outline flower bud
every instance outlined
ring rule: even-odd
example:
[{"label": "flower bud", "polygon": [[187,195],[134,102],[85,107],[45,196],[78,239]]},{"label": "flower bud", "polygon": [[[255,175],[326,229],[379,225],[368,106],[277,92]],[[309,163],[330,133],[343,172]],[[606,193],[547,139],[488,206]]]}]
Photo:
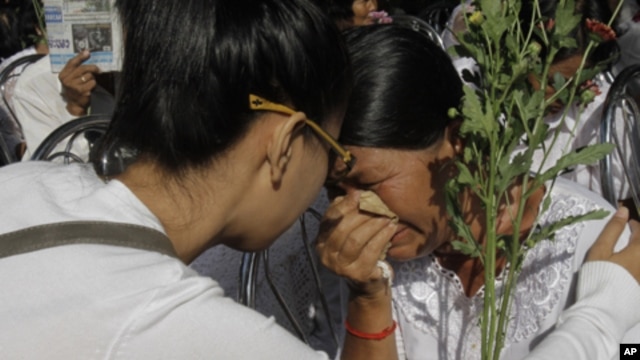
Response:
[{"label": "flower bud", "polygon": [[587,89],[580,94],[580,102],[585,105],[590,103],[595,99],[596,95],[597,95],[595,91],[590,89]]},{"label": "flower bud", "polygon": [[536,42],[531,42],[528,46],[528,51],[530,55],[535,56],[539,55],[542,49],[542,47],[540,43]]},{"label": "flower bud", "polygon": [[469,17],[469,22],[474,25],[479,26],[484,22],[484,16],[481,11],[474,11]]},{"label": "flower bud", "polygon": [[450,107],[447,113],[447,114],[450,119],[454,119],[458,117],[460,115],[457,109],[452,107],[451,109]]}]

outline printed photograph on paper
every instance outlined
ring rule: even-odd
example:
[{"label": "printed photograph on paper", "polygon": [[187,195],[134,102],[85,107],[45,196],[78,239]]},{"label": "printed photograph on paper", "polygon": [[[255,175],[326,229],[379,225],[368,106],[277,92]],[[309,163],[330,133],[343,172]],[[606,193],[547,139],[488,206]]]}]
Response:
[{"label": "printed photograph on paper", "polygon": [[78,14],[96,12],[107,12],[111,11],[111,6],[109,0],[64,0],[65,12],[72,14]]},{"label": "printed photograph on paper", "polygon": [[103,24],[72,24],[73,52],[77,53],[86,49],[91,52],[100,51],[112,51],[113,46],[112,43],[112,37],[111,26],[108,22]]}]

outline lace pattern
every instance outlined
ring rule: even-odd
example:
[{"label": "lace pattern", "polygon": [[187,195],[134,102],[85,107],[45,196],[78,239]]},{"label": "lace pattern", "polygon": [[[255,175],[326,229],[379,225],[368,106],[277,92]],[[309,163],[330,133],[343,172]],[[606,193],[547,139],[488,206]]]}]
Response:
[{"label": "lace pattern", "polygon": [[[455,359],[480,359],[481,334],[479,324],[483,306],[484,296],[483,288],[471,298],[465,295],[461,282],[455,273],[440,266],[435,257],[431,255],[413,261],[393,264],[396,274],[394,282],[394,300],[397,306],[414,328],[437,339],[439,349],[445,349],[446,354],[441,354],[440,358]],[[505,342],[505,349],[511,345],[531,338],[539,333],[541,324],[548,314],[560,303],[570,284],[573,273],[573,259],[579,234],[584,227],[584,222],[562,228],[556,233],[554,239],[541,241],[536,247],[528,251],[516,285],[510,311],[511,317]],[[543,226],[571,215],[579,215],[598,207],[587,199],[552,193],[552,202],[548,211],[541,216],[540,222]],[[496,285],[497,292],[501,291],[501,281],[497,278]]]}]

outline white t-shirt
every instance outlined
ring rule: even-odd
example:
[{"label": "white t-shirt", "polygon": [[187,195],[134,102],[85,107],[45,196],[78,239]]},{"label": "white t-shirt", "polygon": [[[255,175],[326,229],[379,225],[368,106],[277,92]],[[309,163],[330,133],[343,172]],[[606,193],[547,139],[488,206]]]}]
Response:
[{"label": "white t-shirt", "polygon": [[[314,351],[268,318],[225,297],[222,289],[214,279],[200,276],[176,258],[154,252],[125,247],[83,244],[59,246],[0,259],[0,354],[7,359],[254,359],[327,359],[326,354]],[[43,162],[18,163],[0,169],[0,234],[34,226],[57,222],[91,220],[136,224],[162,231],[162,227],[157,218],[119,181],[103,183],[88,165],[60,165]]]}]

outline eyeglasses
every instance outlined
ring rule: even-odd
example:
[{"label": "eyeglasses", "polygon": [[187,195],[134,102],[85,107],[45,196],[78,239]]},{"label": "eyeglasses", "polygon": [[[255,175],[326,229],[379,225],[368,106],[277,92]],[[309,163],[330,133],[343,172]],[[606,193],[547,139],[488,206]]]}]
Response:
[{"label": "eyeglasses", "polygon": [[[332,158],[330,158],[330,176],[333,182],[343,177],[352,169],[355,164],[356,159],[350,152],[337,142],[337,140],[320,127],[317,123],[309,119],[305,119],[305,124],[309,126],[315,133],[317,135],[328,144],[333,151],[339,156],[346,166],[344,168],[336,169],[333,166],[334,162]],[[249,105],[251,110],[260,111],[273,111],[289,115],[293,115],[296,111],[284,105],[272,102],[254,94],[249,94]]]}]

